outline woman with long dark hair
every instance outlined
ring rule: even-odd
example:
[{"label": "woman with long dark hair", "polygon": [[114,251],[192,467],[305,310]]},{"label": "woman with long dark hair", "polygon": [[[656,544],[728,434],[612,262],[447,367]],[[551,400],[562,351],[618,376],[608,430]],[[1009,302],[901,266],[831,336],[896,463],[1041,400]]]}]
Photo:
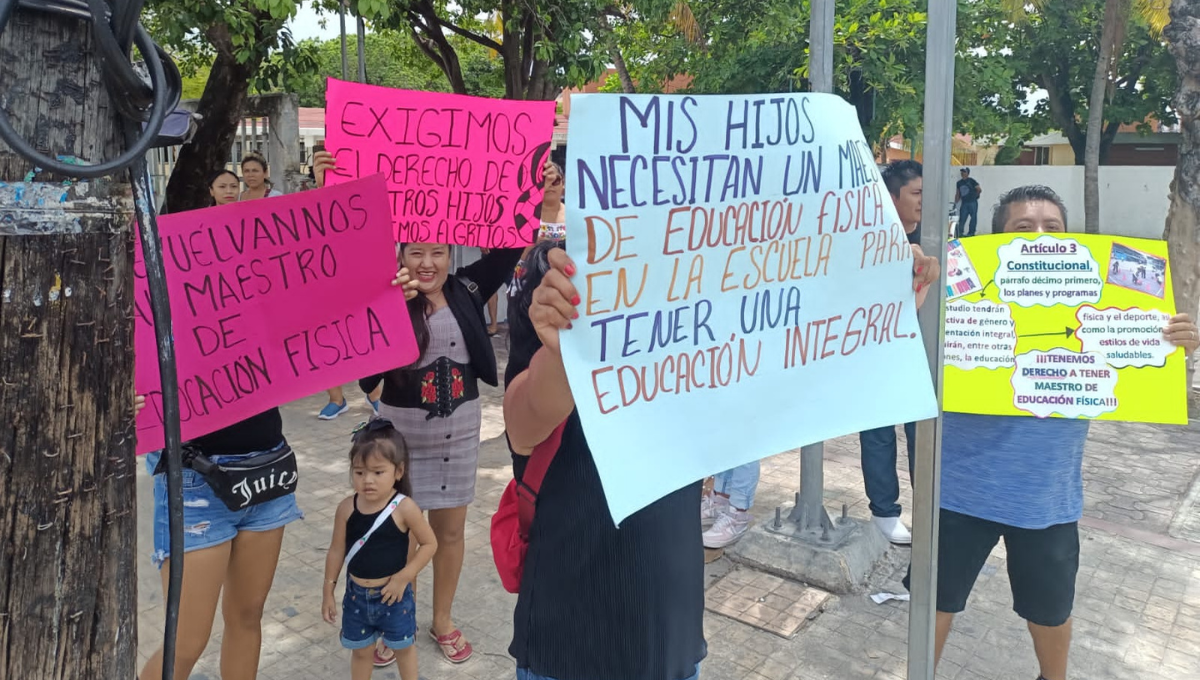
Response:
[{"label": "woman with long dark hair", "polygon": [[[219,601],[224,624],[220,656],[221,677],[225,680],[253,680],[257,675],[262,636],[261,621],[267,596],[272,586],[286,525],[303,517],[293,493],[235,510],[228,508],[200,471],[186,464],[183,473],[184,576],[182,582],[174,677],[187,678],[208,644]],[[186,442],[187,449],[204,455],[213,463],[227,465],[244,464],[250,459],[282,452],[287,448],[280,408],[272,408],[237,423]],[[165,467],[161,467],[162,451],[147,454],[146,466],[154,478],[153,562],[161,569],[164,594],[167,589],[169,566],[169,517]],[[208,183],[215,206],[237,202],[238,178],[228,169],[212,173]],[[161,648],[151,657],[139,675],[140,680],[160,680],[163,662]],[[416,297],[416,288],[402,268],[391,283],[405,287],[407,297]],[[136,396],[135,413],[145,406],[144,396]]]},{"label": "woman with long dark hair", "polygon": [[[485,303],[510,277],[522,249],[492,249],[483,258],[450,274],[452,245],[434,243],[409,243],[400,245],[400,263],[413,275],[419,295],[408,304],[421,355],[416,363],[359,381],[364,392],[383,385],[379,414],[393,422],[410,446],[413,499],[429,516],[439,547],[433,561],[433,618],[430,634],[447,660],[459,664],[471,658],[474,649],[452,621],[451,610],[463,564],[465,548],[464,534],[467,508],[474,499],[482,417],[479,399],[479,382],[498,386],[497,364],[484,311]],[[323,184],[325,172],[336,166],[332,154],[322,151],[313,156],[317,181]],[[385,664],[391,660],[384,654],[376,662]]]}]

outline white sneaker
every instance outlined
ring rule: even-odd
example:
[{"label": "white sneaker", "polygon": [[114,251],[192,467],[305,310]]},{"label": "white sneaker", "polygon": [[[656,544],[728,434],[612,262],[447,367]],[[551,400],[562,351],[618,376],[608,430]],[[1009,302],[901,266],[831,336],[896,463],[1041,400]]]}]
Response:
[{"label": "white sneaker", "polygon": [[700,511],[702,524],[707,527],[712,525],[720,516],[729,511],[729,498],[713,493],[702,497],[701,507]]},{"label": "white sneaker", "polygon": [[723,548],[737,541],[749,528],[752,522],[752,516],[748,511],[730,510],[720,515],[710,529],[704,532],[702,539],[705,547],[711,549]]},{"label": "white sneaker", "polygon": [[887,518],[879,517],[873,517],[873,522],[890,543],[904,545],[910,545],[912,541],[912,535],[908,528],[905,527],[900,518],[894,517]]}]

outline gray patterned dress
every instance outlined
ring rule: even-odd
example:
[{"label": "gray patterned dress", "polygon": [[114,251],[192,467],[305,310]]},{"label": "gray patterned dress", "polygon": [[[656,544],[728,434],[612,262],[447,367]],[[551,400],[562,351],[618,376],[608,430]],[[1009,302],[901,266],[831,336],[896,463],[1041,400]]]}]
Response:
[{"label": "gray patterned dress", "polygon": [[[481,406],[478,398],[460,402],[449,410],[432,413],[426,409],[397,407],[380,404],[380,415],[390,420],[403,435],[410,449],[410,468],[408,472],[413,488],[412,498],[422,510],[454,508],[468,505],[474,500],[481,425]],[[442,363],[470,364],[470,357],[465,345],[462,332],[451,309],[444,305],[428,317],[430,336],[429,345],[417,365],[426,366]],[[430,371],[422,379],[422,389],[428,395],[461,395],[464,389],[463,379],[450,371]]]}]

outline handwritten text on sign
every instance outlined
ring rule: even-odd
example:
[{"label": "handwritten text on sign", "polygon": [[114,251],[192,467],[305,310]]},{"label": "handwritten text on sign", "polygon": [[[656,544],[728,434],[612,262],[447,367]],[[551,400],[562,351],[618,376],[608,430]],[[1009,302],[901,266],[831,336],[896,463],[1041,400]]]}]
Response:
[{"label": "handwritten text on sign", "polygon": [[[185,440],[220,429],[278,405],[348,381],[409,363],[418,353],[402,290],[389,285],[396,272],[394,247],[389,236],[386,190],[380,176],[332,188],[164,216],[159,219],[173,320],[178,370],[182,432]],[[135,327],[136,387],[149,401],[137,420],[139,454],[163,446],[162,399],[153,324],[140,246],[136,254]]]},{"label": "handwritten text on sign", "polygon": [[397,241],[447,243],[491,248],[515,247],[531,243],[539,223],[533,211],[542,203],[542,166],[548,158],[556,105],[551,101],[515,101],[403,90],[329,80],[327,94],[327,147],[337,160],[337,171],[329,177],[331,183],[382,172],[387,179]]},{"label": "handwritten text on sign", "polygon": [[816,95],[708,96],[575,96],[568,145],[571,207],[568,213],[568,249],[580,270],[575,280],[582,293],[581,318],[563,338],[563,352],[572,389],[616,522],[685,484],[732,467],[809,443],[865,429],[932,416],[937,409],[915,317],[911,250],[851,108],[836,97]]}]

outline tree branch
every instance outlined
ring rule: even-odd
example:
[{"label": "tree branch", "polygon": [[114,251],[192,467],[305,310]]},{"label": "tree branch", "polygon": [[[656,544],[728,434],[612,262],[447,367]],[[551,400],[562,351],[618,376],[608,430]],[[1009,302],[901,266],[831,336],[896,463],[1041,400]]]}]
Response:
[{"label": "tree branch", "polygon": [[439,17],[438,22],[440,26],[445,28],[458,35],[474,42],[486,48],[490,49],[499,53],[503,49],[501,44],[485,36],[469,31]]}]

